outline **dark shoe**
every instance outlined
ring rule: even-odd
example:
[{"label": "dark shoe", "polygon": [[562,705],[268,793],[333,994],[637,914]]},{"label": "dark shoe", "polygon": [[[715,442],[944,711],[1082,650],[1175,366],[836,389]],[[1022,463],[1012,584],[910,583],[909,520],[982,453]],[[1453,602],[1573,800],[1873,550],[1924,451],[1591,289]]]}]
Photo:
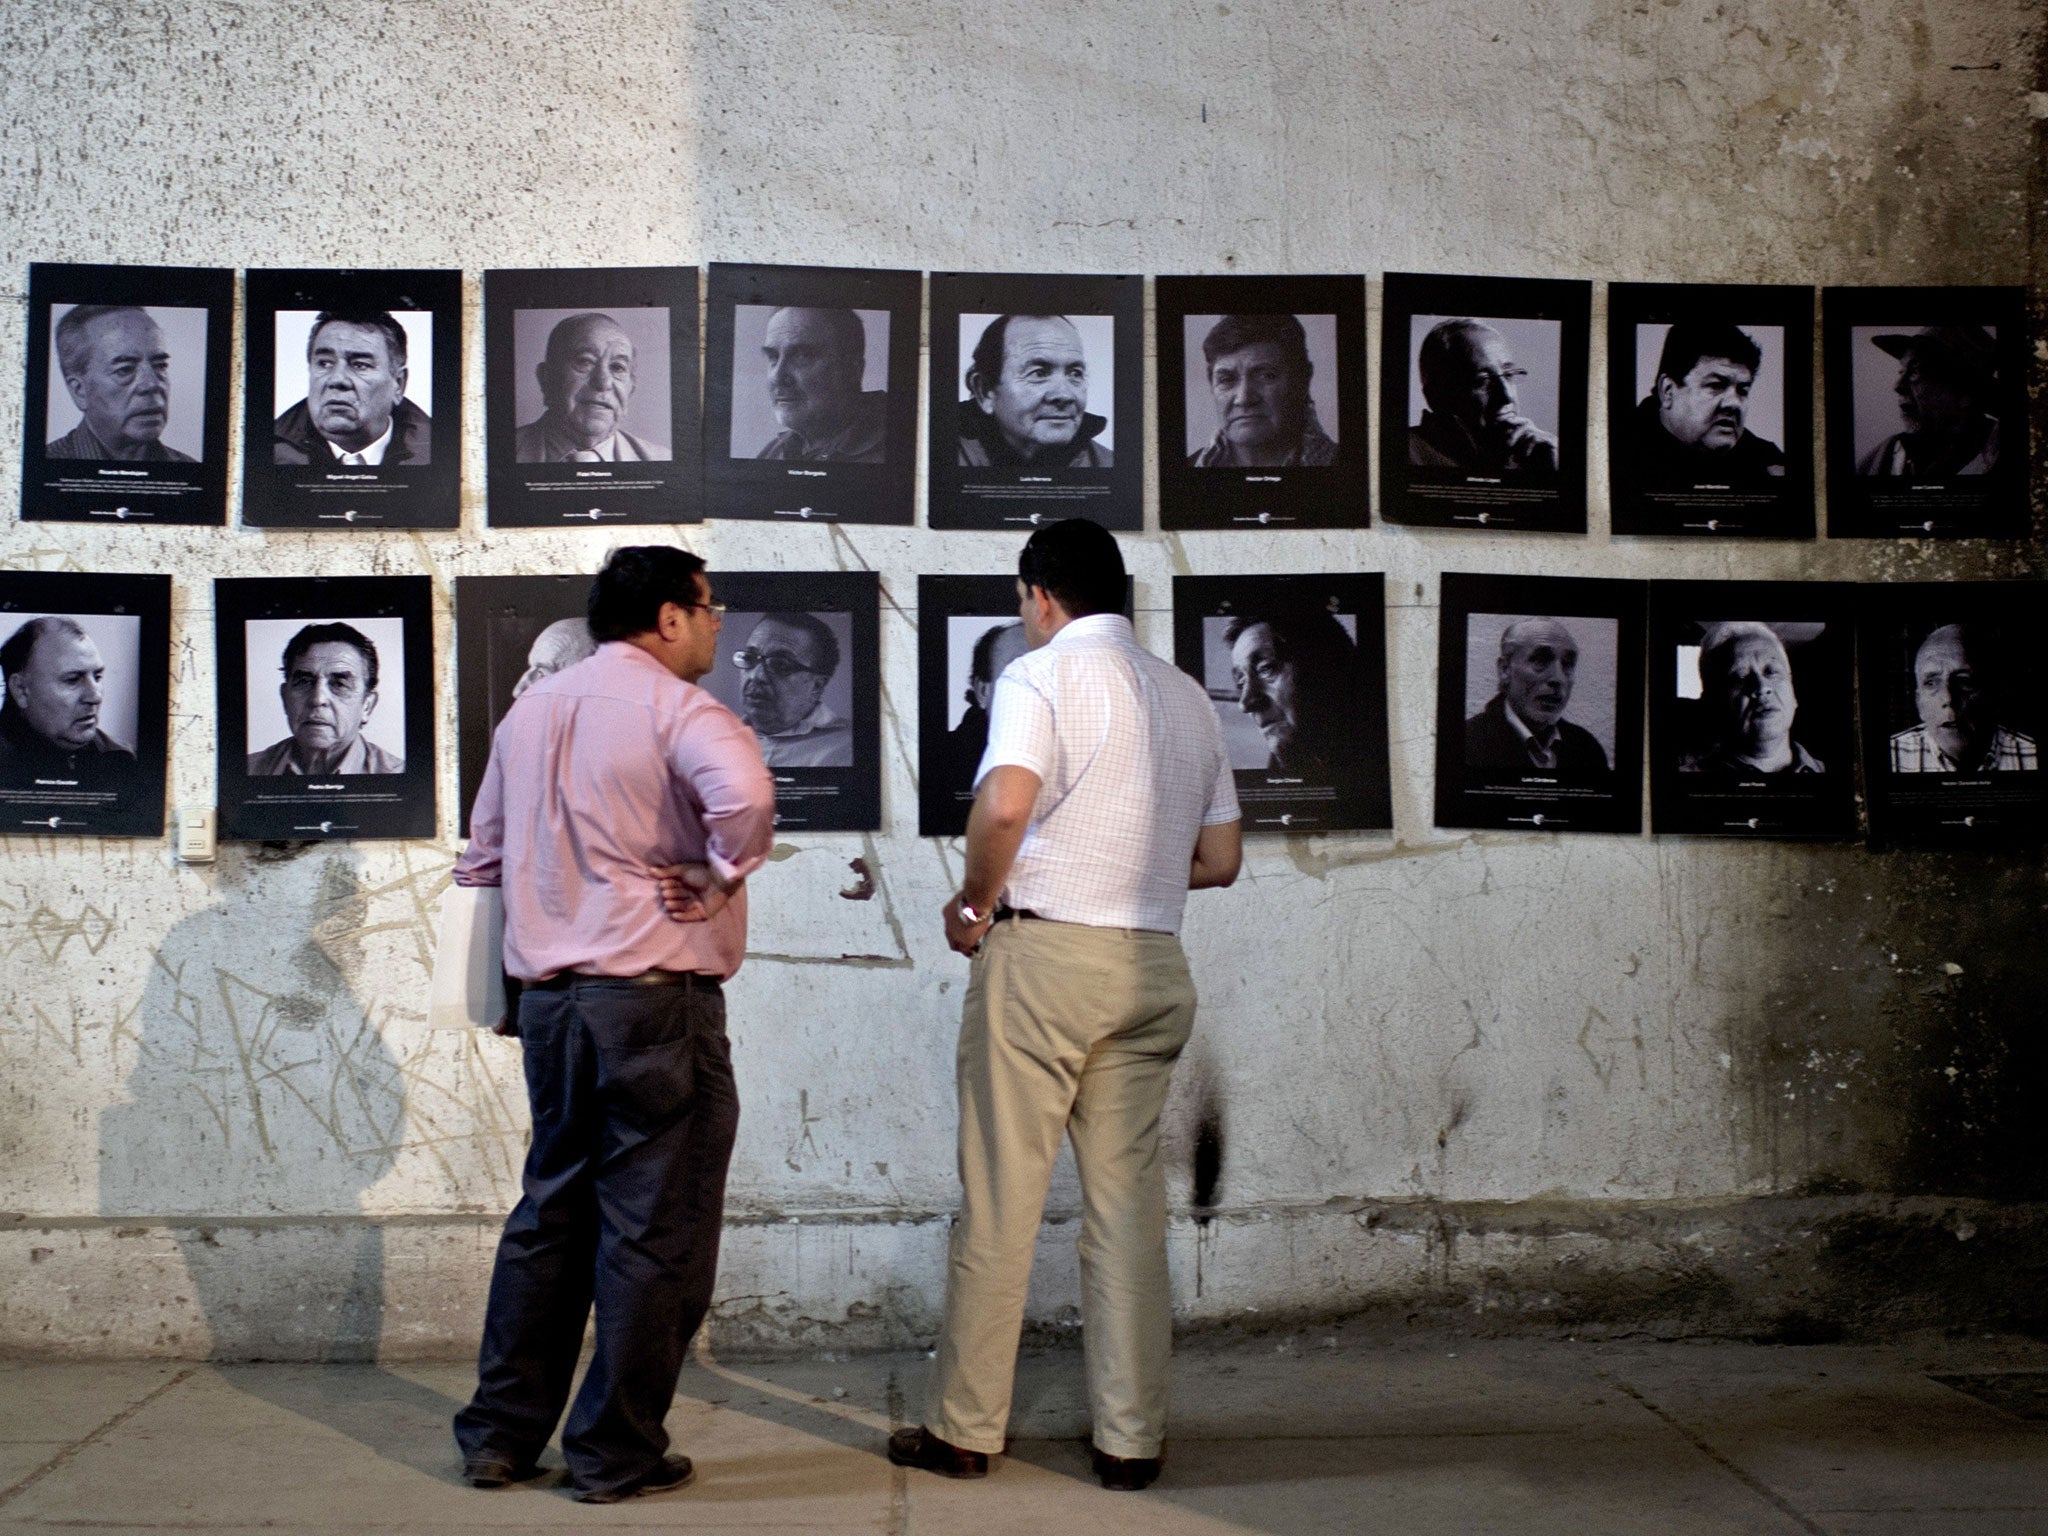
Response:
[{"label": "dark shoe", "polygon": [[1151,1485],[1160,1474],[1164,1457],[1128,1458],[1113,1456],[1090,1444],[1092,1469],[1104,1488],[1113,1491],[1140,1491]]},{"label": "dark shoe", "polygon": [[486,1454],[465,1459],[463,1467],[463,1480],[473,1487],[488,1489],[502,1488],[512,1483],[530,1480],[542,1471],[536,1462],[518,1464],[505,1457]]},{"label": "dark shoe", "polygon": [[617,1488],[577,1490],[573,1495],[576,1501],[594,1504],[612,1504],[638,1497],[668,1493],[682,1489],[694,1481],[694,1467],[689,1457],[680,1455],[665,1456],[662,1467],[633,1482]]},{"label": "dark shoe", "polygon": [[957,1479],[981,1478],[988,1474],[988,1454],[953,1445],[921,1426],[896,1429],[890,1436],[887,1455],[892,1464],[920,1469]]}]

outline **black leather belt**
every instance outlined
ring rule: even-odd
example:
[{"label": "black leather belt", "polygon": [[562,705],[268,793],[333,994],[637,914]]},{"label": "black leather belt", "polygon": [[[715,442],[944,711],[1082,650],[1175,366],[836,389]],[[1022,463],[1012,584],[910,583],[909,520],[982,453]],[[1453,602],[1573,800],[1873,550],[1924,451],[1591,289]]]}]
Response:
[{"label": "black leather belt", "polygon": [[564,990],[578,982],[600,982],[641,986],[690,986],[702,990],[716,991],[722,988],[721,978],[700,973],[655,968],[632,976],[604,976],[564,970],[544,979],[523,984],[529,990]]},{"label": "black leather belt", "polygon": [[1034,910],[1013,908],[1007,905],[998,905],[991,914],[991,922],[999,922],[1009,919],[1032,920],[1042,920]]}]

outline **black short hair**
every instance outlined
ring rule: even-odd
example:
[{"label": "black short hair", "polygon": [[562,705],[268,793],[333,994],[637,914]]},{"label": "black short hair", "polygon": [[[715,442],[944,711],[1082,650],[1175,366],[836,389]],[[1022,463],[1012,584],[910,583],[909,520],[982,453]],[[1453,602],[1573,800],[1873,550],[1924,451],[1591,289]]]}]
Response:
[{"label": "black short hair", "polygon": [[20,625],[0,648],[0,677],[12,677],[25,668],[42,636],[52,632],[83,638],[87,633],[75,619],[64,615],[46,615],[31,619]]},{"label": "black short hair", "polygon": [[696,577],[707,568],[703,557],[673,546],[624,546],[613,550],[592,583],[586,608],[592,638],[599,643],[625,639],[657,629],[661,606],[670,601],[686,608],[700,603]]},{"label": "black short hair", "polygon": [[994,682],[991,672],[992,655],[997,639],[1008,630],[1021,628],[1021,621],[1012,620],[993,625],[984,631],[977,639],[972,649],[969,676],[970,681]]},{"label": "black short hair", "polygon": [[1425,335],[1417,351],[1417,370],[1426,404],[1432,404],[1441,387],[1461,382],[1453,377],[1452,341],[1453,337],[1466,337],[1480,330],[1495,330],[1483,321],[1470,317],[1456,317],[1442,320]]},{"label": "black short hair", "polygon": [[1054,598],[1071,618],[1122,611],[1126,590],[1126,573],[1120,550],[1113,535],[1092,520],[1078,517],[1047,523],[1031,535],[1019,557],[1018,576],[1027,588],[1038,587]]},{"label": "black short hair", "polygon": [[971,393],[977,393],[984,388],[993,388],[1000,379],[1009,325],[1017,319],[1057,319],[1071,324],[1064,315],[1042,314],[1006,314],[998,316],[985,327],[973,350],[965,381]]},{"label": "black short hair", "polygon": [[407,334],[402,324],[387,311],[367,309],[336,309],[319,311],[307,335],[307,356],[309,360],[321,329],[331,323],[345,323],[380,332],[386,340],[390,361],[397,366],[406,366],[408,355]]},{"label": "black short hair", "polygon": [[830,625],[813,613],[799,610],[779,610],[764,613],[755,626],[756,632],[761,625],[772,621],[804,632],[811,639],[816,672],[827,678],[835,674],[839,666],[841,655],[839,642]]},{"label": "black short hair", "polygon": [[1308,354],[1305,330],[1296,316],[1290,313],[1275,314],[1234,314],[1222,316],[1203,338],[1202,347],[1206,365],[1212,368],[1217,359],[1256,344],[1271,343],[1281,348],[1291,367],[1297,370],[1304,388],[1313,375],[1313,366]]},{"label": "black short hair", "polygon": [[1658,374],[1680,385],[1703,358],[1722,358],[1747,368],[1754,374],[1760,367],[1763,352],[1757,342],[1737,325],[1725,321],[1680,321],[1671,326],[1665,337],[1658,365]]},{"label": "black short hair", "polygon": [[84,367],[90,342],[85,333],[93,321],[105,316],[127,313],[141,314],[154,325],[154,320],[142,305],[80,305],[72,308],[57,322],[53,339],[62,376],[68,379]]},{"label": "black short hair", "polygon": [[288,643],[282,657],[281,669],[288,677],[295,661],[304,656],[313,646],[324,643],[342,643],[356,649],[365,661],[365,691],[376,691],[379,677],[379,660],[375,644],[359,630],[346,622],[330,621],[303,626]]},{"label": "black short hair", "polygon": [[858,380],[865,373],[866,331],[860,315],[851,308],[795,304],[778,306],[774,313],[789,311],[803,311],[818,316],[843,359],[849,363]]},{"label": "black short hair", "polygon": [[[1264,624],[1272,634],[1279,657],[1294,666],[1298,695],[1325,703],[1344,697],[1355,685],[1357,653],[1356,641],[1327,607],[1304,605],[1254,609],[1231,617],[1223,628],[1224,643],[1233,646],[1246,630]],[[1340,725],[1339,719],[1313,712],[1301,722],[1309,728],[1327,733]]]}]

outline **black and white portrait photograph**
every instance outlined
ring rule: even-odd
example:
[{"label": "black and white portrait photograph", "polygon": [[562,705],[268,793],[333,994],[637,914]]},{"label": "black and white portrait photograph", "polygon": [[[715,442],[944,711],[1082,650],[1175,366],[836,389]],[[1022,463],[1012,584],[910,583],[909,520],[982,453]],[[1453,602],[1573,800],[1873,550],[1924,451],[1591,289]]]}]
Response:
[{"label": "black and white portrait photograph", "polygon": [[494,526],[557,526],[584,523],[673,523],[700,520],[701,486],[698,476],[697,271],[696,267],[580,270],[498,270],[484,273],[489,521]]},{"label": "black and white portrait photograph", "polygon": [[[1007,666],[1029,648],[1020,615],[1016,579],[1011,575],[920,575],[917,586],[919,694],[918,734],[919,836],[956,837],[964,834],[973,798],[976,772],[986,749],[995,683]],[[1127,581],[1124,614],[1131,616],[1131,587]]]},{"label": "black and white portrait photograph", "polygon": [[1617,283],[1609,286],[1609,435],[1615,533],[1703,537],[1813,537],[1814,527],[1812,456],[1812,292],[1805,287]]},{"label": "black and white portrait photograph", "polygon": [[1388,828],[1392,825],[1388,767],[1384,610],[1381,574],[1376,572],[1321,575],[1174,577],[1175,663],[1205,685],[1223,731],[1247,830],[1284,831]]},{"label": "black and white portrait photograph", "polygon": [[163,831],[171,578],[165,575],[0,572],[0,835],[158,836]]},{"label": "black and white portrait photograph", "polygon": [[931,280],[930,331],[934,392],[929,451],[930,525],[939,528],[1029,528],[1050,519],[1082,515],[1112,529],[1138,530],[1142,525],[1142,370],[1143,282],[1139,277],[933,273]]},{"label": "black and white portrait photograph", "polygon": [[1447,573],[1441,579],[1436,814],[1438,826],[1632,832],[1641,830],[1643,585],[1634,581]]},{"label": "black and white portrait photograph", "polygon": [[251,271],[246,275],[248,347],[244,471],[244,521],[252,526],[353,527],[455,527],[459,521],[461,279],[457,271]]},{"label": "black and white portrait photograph", "polygon": [[388,577],[218,579],[215,584],[221,837],[232,840],[432,836],[435,823],[434,707],[430,578]]},{"label": "black and white portrait photograph", "polygon": [[2040,587],[2037,582],[1871,584],[1859,589],[1859,646],[1866,792],[1874,844],[1995,848],[2038,840],[2048,825],[2048,777],[2042,773],[2041,748],[2048,721],[2048,675],[2039,644]]},{"label": "black and white portrait photograph", "polygon": [[1654,831],[1741,836],[1835,838],[1855,836],[1854,589],[1845,583],[1662,581],[1651,583],[1649,633],[1652,823]]},{"label": "black and white portrait photograph", "polygon": [[917,272],[713,264],[709,283],[704,431],[707,516],[907,524],[912,522],[922,280]]},{"label": "black and white portrait photograph", "polygon": [[232,326],[233,274],[228,270],[33,264],[30,273],[30,321],[21,506],[24,520],[218,524],[224,520],[229,339]]},{"label": "black and white portrait photograph", "polygon": [[777,786],[777,827],[822,830],[876,830],[879,826],[879,582],[874,572],[712,572],[714,596],[725,605],[716,663],[698,683],[740,717],[755,733]]},{"label": "black and white portrait photograph", "polygon": [[2020,537],[2028,531],[2024,376],[2027,364],[2024,291],[2017,288],[1828,288],[1824,294],[1824,344],[1828,405],[1829,536]]},{"label": "black and white portrait photograph", "polygon": [[1583,532],[1585,528],[1585,425],[1591,286],[1581,281],[1387,274],[1382,338],[1381,475],[1388,519],[1417,525]]},{"label": "black and white portrait photograph", "polygon": [[1362,527],[1370,524],[1366,451],[1364,283],[1360,276],[1161,277],[1157,282],[1162,526],[1171,529],[1277,526]]},{"label": "black and white portrait photograph", "polygon": [[457,576],[455,582],[460,809],[459,832],[466,837],[470,809],[482,780],[494,732],[511,704],[532,684],[594,654],[596,647],[587,623],[590,574],[530,576]]}]

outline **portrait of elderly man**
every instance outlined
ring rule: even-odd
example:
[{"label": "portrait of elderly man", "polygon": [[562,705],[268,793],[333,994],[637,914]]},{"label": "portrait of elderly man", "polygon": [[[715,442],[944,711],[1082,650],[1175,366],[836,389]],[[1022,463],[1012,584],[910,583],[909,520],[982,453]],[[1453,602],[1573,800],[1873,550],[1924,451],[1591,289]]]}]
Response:
[{"label": "portrait of elderly man", "polygon": [[193,463],[196,459],[160,441],[169,419],[171,356],[161,328],[143,307],[82,305],[71,308],[56,324],[53,338],[64,386],[82,418],[76,426],[47,444],[44,451],[49,459]]},{"label": "portrait of elderly man", "polygon": [[102,726],[106,664],[95,641],[75,619],[55,615],[33,618],[20,625],[0,647],[0,677],[4,677],[4,699],[0,699],[0,772],[13,781],[46,773],[71,777],[92,766],[135,761],[135,749],[111,736]]},{"label": "portrait of elderly man", "polygon": [[280,695],[290,734],[262,751],[249,754],[245,771],[250,776],[397,774],[405,771],[405,761],[362,735],[378,704],[379,658],[374,642],[347,622],[322,622],[303,626],[288,643],[282,657]]},{"label": "portrait of elderly man", "polygon": [[769,404],[781,430],[755,455],[758,459],[802,462],[877,464],[885,462],[887,390],[863,390],[867,338],[860,314],[845,308],[784,307],[770,315],[761,346]]},{"label": "portrait of elderly man", "polygon": [[515,460],[520,463],[599,462],[666,462],[673,458],[670,446],[629,434],[622,425],[638,384],[636,347],[625,329],[610,315],[590,311],[560,320],[549,333],[544,356],[534,369],[545,409],[540,417],[515,429]]},{"label": "portrait of elderly man", "polygon": [[1089,375],[1082,335],[1063,315],[1004,315],[990,321],[977,342],[964,380],[970,397],[958,403],[959,464],[975,466],[1085,468],[1110,467],[1113,452],[1096,440],[1109,424],[1105,417],[1087,411]]},{"label": "portrait of elderly man", "polygon": [[1891,769],[1896,773],[1968,773],[2037,771],[2040,763],[2034,738],[1997,722],[1986,675],[1990,658],[1988,643],[1964,624],[1945,624],[1932,630],[1916,650],[1912,667],[1913,694],[1920,724],[1890,736]]},{"label": "portrait of elderly man", "polygon": [[516,700],[534,684],[594,654],[596,647],[585,616],[573,616],[552,622],[540,631],[528,649],[526,668],[511,688],[511,699]]},{"label": "portrait of elderly man", "polygon": [[1822,773],[1826,765],[1793,737],[1798,706],[1790,658],[1781,637],[1771,626],[1756,621],[1732,621],[1710,624],[1703,637],[1698,660],[1700,695],[1710,741],[1680,757],[1679,771],[1740,774]]},{"label": "portrait of elderly man", "polygon": [[805,611],[764,613],[731,659],[739,675],[740,714],[758,736],[764,760],[770,768],[815,767],[851,767],[853,760],[852,723],[838,715],[823,698],[825,688],[840,667],[841,643],[825,620]]},{"label": "portrait of elderly man", "polygon": [[973,643],[964,697],[967,706],[957,724],[945,736],[943,761],[936,766],[943,784],[964,793],[971,791],[988,739],[989,709],[995,683],[1007,666],[1030,647],[1020,620],[990,622]]},{"label": "portrait of elderly man", "polygon": [[1927,327],[1915,332],[1876,334],[1870,342],[1900,362],[1893,393],[1905,430],[1887,437],[1857,462],[1860,476],[1925,480],[1989,474],[1997,467],[2001,449],[1999,419],[1990,411],[1998,381],[1994,337],[1981,326],[1950,325]]},{"label": "portrait of elderly man", "polygon": [[1314,371],[1302,322],[1292,314],[1223,315],[1202,339],[1202,353],[1218,431],[1210,443],[1188,455],[1193,467],[1282,467],[1334,465],[1338,446],[1321,425],[1309,390]]},{"label": "portrait of elderly man", "polygon": [[1563,783],[1592,781],[1610,773],[1609,757],[1598,739],[1584,727],[1563,718],[1576,686],[1580,647],[1570,628],[1554,617],[1516,618],[1502,629],[1496,663],[1497,693],[1465,723],[1466,762],[1471,769],[1520,775],[1539,774]]},{"label": "portrait of elderly man", "polygon": [[1519,386],[1529,370],[1515,360],[1505,336],[1493,326],[1473,317],[1441,320],[1426,333],[1418,349],[1417,365],[1425,409],[1409,435],[1409,463],[1416,466],[1496,473],[1557,473],[1559,466],[1559,439],[1531,422],[1519,409]]},{"label": "portrait of elderly man", "polygon": [[1270,754],[1264,767],[1317,784],[1329,784],[1348,777],[1353,767],[1351,741],[1357,722],[1357,647],[1339,619],[1327,609],[1308,608],[1250,612],[1232,616],[1223,627],[1223,641],[1230,647],[1231,679],[1239,710],[1258,727]]},{"label": "portrait of elderly man", "polygon": [[1780,446],[1757,435],[1747,427],[1751,393],[1763,360],[1763,350],[1751,335],[1730,322],[1681,321],[1667,330],[1650,392],[1637,405],[1633,425],[1635,465],[1644,480],[1689,484],[1704,480],[1748,481],[1785,475],[1785,456]]},{"label": "portrait of elderly man", "polygon": [[277,465],[364,466],[427,465],[431,460],[431,417],[405,396],[408,376],[408,337],[403,325],[387,311],[321,311],[312,322],[307,341],[307,394],[275,420],[272,459]]}]

